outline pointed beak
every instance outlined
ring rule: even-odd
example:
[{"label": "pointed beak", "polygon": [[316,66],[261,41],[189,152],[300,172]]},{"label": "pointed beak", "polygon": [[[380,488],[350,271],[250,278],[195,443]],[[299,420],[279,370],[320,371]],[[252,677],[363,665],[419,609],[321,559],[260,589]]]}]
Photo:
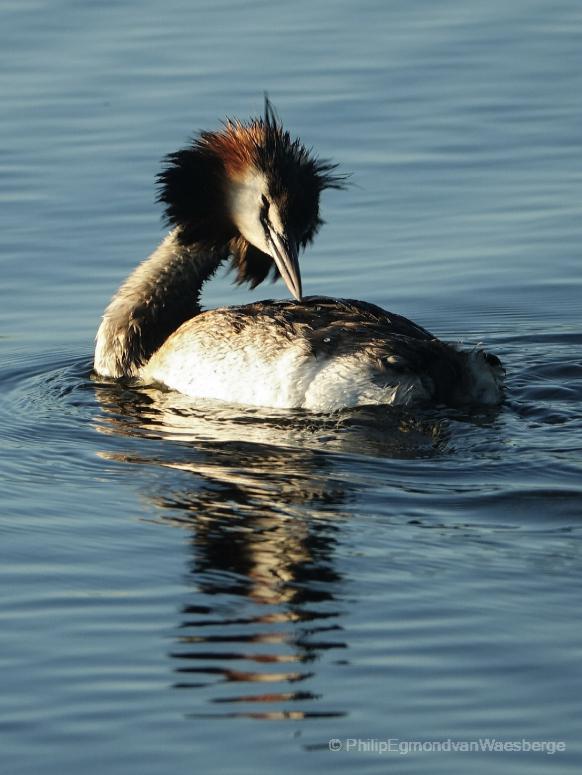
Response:
[{"label": "pointed beak", "polygon": [[298,259],[298,251],[296,243],[286,235],[277,233],[272,227],[268,229],[268,238],[270,249],[270,254],[274,261],[289,291],[296,300],[301,301],[302,297],[302,286],[300,270]]}]

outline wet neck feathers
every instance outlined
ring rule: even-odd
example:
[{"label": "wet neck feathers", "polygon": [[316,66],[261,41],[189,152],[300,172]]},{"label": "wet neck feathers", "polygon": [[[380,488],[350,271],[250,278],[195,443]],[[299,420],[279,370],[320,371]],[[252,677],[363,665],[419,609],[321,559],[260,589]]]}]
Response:
[{"label": "wet neck feathers", "polygon": [[203,283],[212,276],[229,252],[227,247],[205,247],[197,243],[190,246],[183,246],[178,238],[179,230],[173,229],[152,255],[136,268],[116,293],[105,312],[96,337],[95,368],[101,375],[110,377],[135,376],[163,341],[185,321],[200,312],[200,293]]}]

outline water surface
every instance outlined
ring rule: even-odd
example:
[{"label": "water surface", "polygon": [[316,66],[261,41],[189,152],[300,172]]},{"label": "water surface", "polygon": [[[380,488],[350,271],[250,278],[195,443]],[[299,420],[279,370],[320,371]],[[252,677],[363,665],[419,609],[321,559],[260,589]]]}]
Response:
[{"label": "water surface", "polygon": [[[3,773],[140,773],[347,771],[557,773],[579,771],[582,632],[578,620],[582,573],[582,333],[580,324],[582,9],[577,3],[522,2],[306,3],[78,2],[5,1],[1,10],[0,83],[4,117],[0,125],[0,472],[2,477],[0,703]],[[410,317],[446,339],[485,343],[507,367],[507,400],[497,411],[397,413],[374,407],[324,416],[190,402],[167,393],[111,385],[91,377],[92,342],[100,314],[117,285],[163,236],[152,183],[162,157],[199,128],[215,128],[223,116],[259,113],[266,88],[290,130],[353,176],[347,192],[326,192],[322,210],[327,224],[302,262],[305,292],[363,298]],[[439,741],[564,741],[565,752],[374,753],[373,741]],[[204,294],[208,306],[285,294],[282,286],[235,290],[228,276],[215,279]],[[329,739],[339,739],[344,750],[329,751]]]}]

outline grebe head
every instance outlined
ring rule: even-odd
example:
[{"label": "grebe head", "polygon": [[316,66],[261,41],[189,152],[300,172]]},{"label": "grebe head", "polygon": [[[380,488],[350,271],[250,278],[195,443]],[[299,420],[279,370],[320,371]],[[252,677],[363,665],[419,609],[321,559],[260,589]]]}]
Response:
[{"label": "grebe head", "polygon": [[319,216],[319,197],[324,188],[343,188],[345,178],[334,173],[336,165],[316,158],[298,139],[293,139],[283,127],[266,96],[264,117],[244,123],[228,119],[220,132],[201,132],[189,147],[168,156],[166,169],[159,175],[160,191],[159,200],[165,203],[167,221],[178,228],[178,237],[183,244],[203,243],[213,247],[229,246],[239,283],[248,282],[254,287],[264,280],[270,270],[283,278],[292,295],[299,300],[302,294],[298,254],[315,236],[322,222]]}]

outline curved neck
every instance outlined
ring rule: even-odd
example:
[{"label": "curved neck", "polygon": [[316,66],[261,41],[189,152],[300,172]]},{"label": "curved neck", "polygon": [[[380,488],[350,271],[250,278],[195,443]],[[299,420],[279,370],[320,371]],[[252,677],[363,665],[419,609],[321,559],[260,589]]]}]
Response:
[{"label": "curved neck", "polygon": [[182,323],[200,312],[199,296],[203,283],[211,277],[228,254],[228,248],[210,248],[199,245],[183,246],[177,238],[178,230],[173,229],[152,255],[136,268],[116,293],[106,310],[97,334],[94,367],[100,375],[112,377],[135,376],[155,351]]}]

